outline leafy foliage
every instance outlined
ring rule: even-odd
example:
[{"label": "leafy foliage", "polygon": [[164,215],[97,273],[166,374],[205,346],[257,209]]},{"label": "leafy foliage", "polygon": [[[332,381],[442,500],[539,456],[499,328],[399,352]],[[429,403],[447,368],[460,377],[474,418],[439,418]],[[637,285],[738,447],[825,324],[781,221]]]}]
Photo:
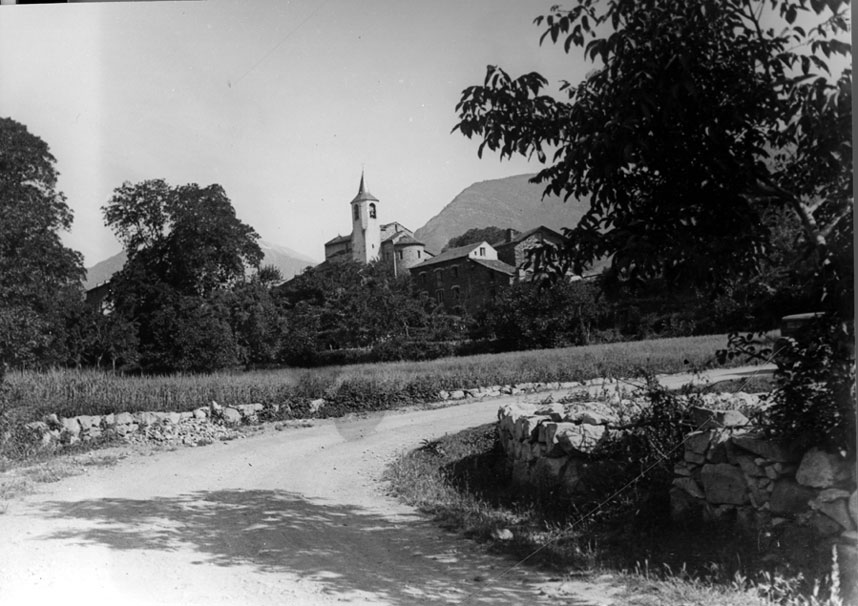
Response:
[{"label": "leafy foliage", "polygon": [[288,328],[282,355],[285,362],[306,364],[311,362],[316,352],[335,349],[356,348],[368,348],[399,339],[409,340],[419,336],[425,336],[431,324],[431,314],[424,301],[412,294],[408,276],[393,277],[382,264],[365,265],[351,261],[324,264],[308,270],[277,289],[277,297],[284,312]]},{"label": "leafy foliage", "polygon": [[63,194],[56,189],[57,175],[54,158],[45,142],[28,131],[25,126],[9,118],[0,118],[0,210],[3,218],[0,222],[0,364],[25,365],[56,361],[52,356],[52,349],[56,344],[56,334],[61,326],[63,307],[82,297],[80,282],[83,275],[81,255],[63,245],[58,233],[71,227],[72,215]]},{"label": "leafy foliage", "polygon": [[[503,156],[534,155],[546,165],[533,180],[546,185],[546,193],[589,200],[590,207],[576,228],[566,231],[566,248],[545,267],[549,274],[562,275],[570,268],[579,273],[595,259],[611,255],[613,277],[621,282],[663,280],[667,286],[745,295],[750,300],[774,299],[776,285],[762,281],[763,292],[751,293],[747,287],[777,257],[784,219],[765,221],[768,214],[788,213],[797,227],[790,261],[802,290],[818,295],[811,311],[827,311],[831,324],[810,350],[826,361],[821,368],[809,363],[781,370],[783,398],[773,406],[773,427],[794,437],[806,415],[798,393],[816,400],[802,385],[824,385],[826,405],[806,405],[829,416],[817,426],[832,429],[846,405],[833,401],[849,390],[854,351],[840,345],[840,335],[853,334],[854,302],[852,238],[852,68],[830,74],[832,57],[850,58],[851,46],[841,38],[848,32],[848,3],[842,0],[694,0],[679,3],[662,0],[636,2],[577,0],[570,9],[555,8],[535,22],[544,28],[542,39],[581,49],[596,68],[579,84],[562,83],[560,99],[545,93],[548,81],[536,72],[513,78],[497,66],[489,66],[483,85],[465,88],[457,107],[460,119],[454,130],[480,139],[479,155],[487,148]],[[844,437],[854,450],[854,436],[827,430],[810,434]]]},{"label": "leafy foliage", "polygon": [[[486,147],[505,156],[534,154],[548,165],[534,179],[546,185],[546,193],[589,199],[591,207],[569,237],[566,255],[578,271],[600,256],[613,255],[613,268],[624,276],[643,279],[664,275],[675,283],[713,285],[728,275],[746,275],[757,266],[769,247],[769,234],[761,226],[760,216],[769,203],[789,207],[802,219],[807,242],[821,243],[837,229],[846,228],[851,210],[850,70],[833,84],[826,76],[827,66],[818,54],[848,53],[849,45],[827,36],[846,29],[843,14],[834,15],[823,27],[807,31],[794,23],[797,12],[809,12],[806,1],[761,2],[700,0],[680,3],[656,0],[632,3],[579,0],[571,10],[557,9],[536,22],[547,27],[542,38],[580,48],[598,66],[580,85],[563,84],[564,101],[543,93],[548,81],[534,72],[514,79],[498,67],[489,66],[484,85],[466,88],[457,107],[461,122],[455,127],[468,137],[481,137],[480,154]],[[762,27],[759,16],[766,5],[775,5],[787,27],[783,34]],[[841,2],[813,2],[813,11],[842,10]]]},{"label": "leafy foliage", "polygon": [[[123,327],[137,327],[141,365],[148,370],[208,371],[235,365],[256,355],[264,357],[258,334],[253,334],[265,310],[239,310],[243,305],[249,307],[255,285],[234,289],[243,281],[247,267],[257,267],[262,258],[256,232],[237,218],[233,206],[221,186],[201,187],[195,184],[172,187],[162,180],[149,180],[137,184],[123,183],[103,208],[105,219],[125,247],[127,255],[126,265],[111,281],[112,312],[124,321]],[[237,343],[233,324],[239,324],[243,342]]]},{"label": "leafy foliage", "polygon": [[472,228],[460,235],[450,239],[442,251],[484,241],[493,244],[501,241],[505,238],[506,230],[495,226],[489,226],[482,228]]},{"label": "leafy foliage", "polygon": [[562,281],[551,284],[540,282],[519,283],[503,291],[498,298],[478,313],[474,326],[473,336],[480,338],[494,338],[500,340],[503,349],[513,350],[557,347],[588,344],[592,326],[597,318],[596,299],[598,295],[598,287],[591,283]]}]

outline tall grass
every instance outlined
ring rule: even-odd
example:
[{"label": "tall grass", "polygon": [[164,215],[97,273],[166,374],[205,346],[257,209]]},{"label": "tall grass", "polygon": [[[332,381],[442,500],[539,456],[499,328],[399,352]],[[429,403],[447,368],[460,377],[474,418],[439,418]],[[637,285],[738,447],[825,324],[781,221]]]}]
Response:
[{"label": "tall grass", "polygon": [[407,402],[420,403],[436,399],[439,391],[485,386],[540,382],[577,381],[606,376],[631,377],[641,372],[668,373],[687,371],[692,366],[714,365],[714,352],[727,344],[724,336],[703,336],[608,344],[570,348],[448,358],[425,362],[400,362],[317,368],[215,373],[206,375],[122,376],[90,370],[59,370],[41,373],[13,371],[6,376],[11,388],[8,405],[16,421],[30,421],[50,413],[67,416],[147,410],[156,411],[188,411],[215,401],[228,405],[254,402],[288,404],[303,400],[323,397],[342,406],[328,409],[330,414],[347,410],[387,408]]}]

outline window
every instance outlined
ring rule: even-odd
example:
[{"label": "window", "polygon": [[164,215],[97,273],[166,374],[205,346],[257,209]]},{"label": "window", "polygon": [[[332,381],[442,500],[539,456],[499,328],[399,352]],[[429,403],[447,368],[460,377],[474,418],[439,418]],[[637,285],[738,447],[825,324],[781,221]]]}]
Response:
[{"label": "window", "polygon": [[460,297],[460,290],[458,286],[456,286],[451,289],[451,296],[453,301],[459,301]]},{"label": "window", "polygon": [[398,259],[402,260],[403,258],[403,251],[401,250],[397,252]]},{"label": "window", "polygon": [[443,289],[440,289],[436,291],[436,299],[439,303],[443,303],[444,301],[444,293]]},{"label": "window", "polygon": [[479,250],[479,256],[485,256],[485,247],[480,247]]},{"label": "window", "polygon": [[369,208],[369,217],[374,219],[375,217],[376,219],[376,207],[374,203],[370,203]]},{"label": "window", "polygon": [[360,217],[359,212],[359,208],[356,204],[353,207],[353,213],[354,219],[355,221],[359,220]]},{"label": "window", "polygon": [[452,267],[452,277],[455,279],[459,277],[458,267],[457,265]]},{"label": "window", "polygon": [[420,259],[421,257],[421,251],[419,250],[417,250],[417,258]]},{"label": "window", "polygon": [[441,283],[442,279],[442,269],[438,269],[434,271],[435,282],[439,284]]},{"label": "window", "polygon": [[421,284],[425,284],[426,282],[426,272],[420,272],[419,277],[420,282]]}]

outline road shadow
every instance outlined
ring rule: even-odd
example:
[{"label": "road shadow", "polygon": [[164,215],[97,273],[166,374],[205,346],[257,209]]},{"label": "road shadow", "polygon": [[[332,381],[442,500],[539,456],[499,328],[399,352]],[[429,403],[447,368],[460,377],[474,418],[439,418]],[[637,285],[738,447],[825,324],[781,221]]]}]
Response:
[{"label": "road shadow", "polygon": [[455,539],[426,520],[394,520],[360,508],[307,500],[300,495],[284,491],[260,490],[224,490],[196,492],[176,497],[143,500],[108,498],[69,502],[55,501],[42,504],[44,516],[63,520],[69,527],[37,539],[106,546],[116,550],[193,550],[201,555],[198,564],[227,567],[250,564],[267,573],[287,572],[315,581],[324,593],[338,597],[359,595],[373,602],[403,604],[454,603],[497,604],[537,603],[539,599],[526,573],[520,571],[496,581],[495,577],[514,562],[456,548]]}]

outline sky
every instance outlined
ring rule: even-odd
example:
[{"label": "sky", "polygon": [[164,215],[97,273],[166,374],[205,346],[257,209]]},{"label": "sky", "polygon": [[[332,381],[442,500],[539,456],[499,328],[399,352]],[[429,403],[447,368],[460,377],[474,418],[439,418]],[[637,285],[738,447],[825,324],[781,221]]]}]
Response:
[{"label": "sky", "polygon": [[0,115],[20,122],[50,145],[60,175],[58,185],[76,216],[72,230],[62,237],[91,266],[122,248],[103,223],[101,208],[120,184],[162,177],[174,185],[219,183],[226,189],[240,219],[255,228],[263,239],[322,261],[325,241],[351,231],[349,206],[365,169],[367,189],[380,200],[380,221],[397,221],[416,231],[471,183],[538,170],[524,159],[502,162],[495,156],[476,157],[478,142],[450,132],[456,122],[455,106],[464,87],[482,83],[487,65],[498,64],[514,76],[536,70],[552,80],[580,81],[593,66],[550,45],[539,47],[540,29],[532,23],[557,0],[441,0],[420,2],[400,0],[207,0],[191,1],[91,3],[0,7]]}]

